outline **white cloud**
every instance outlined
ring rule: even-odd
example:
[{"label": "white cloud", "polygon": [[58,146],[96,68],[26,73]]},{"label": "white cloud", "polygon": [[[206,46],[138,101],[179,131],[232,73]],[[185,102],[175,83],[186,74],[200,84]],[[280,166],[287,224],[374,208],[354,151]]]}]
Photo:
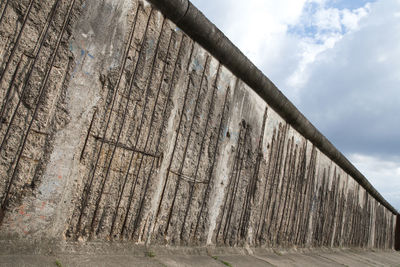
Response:
[{"label": "white cloud", "polygon": [[351,11],[345,8],[342,12],[342,17],[341,22],[348,30],[353,31],[358,29],[359,27],[359,23],[360,19],[368,15],[368,13],[370,10],[370,6],[368,3],[365,7],[356,9],[357,10]]},{"label": "white cloud", "polygon": [[[280,68],[283,62],[296,62],[299,56],[297,52],[291,54],[290,51],[296,50],[298,45],[298,40],[296,37],[287,35],[288,27],[297,23],[302,14],[303,8],[307,0],[284,0],[276,1],[254,0],[243,1],[231,0],[224,0],[214,1],[211,6],[209,1],[201,0],[194,0],[193,3],[201,9],[227,36],[247,57],[273,79],[275,77],[287,72],[287,68]],[[220,8],[214,6],[214,2],[219,4]],[[288,59],[282,60],[283,56]]]},{"label": "white cloud", "polygon": [[322,1],[310,0],[305,5],[301,18],[289,34],[295,34],[297,37],[301,53],[300,59],[297,64],[297,68],[292,73],[288,73],[288,75],[284,82],[279,85],[284,88],[285,93],[289,95],[293,102],[298,102],[301,95],[301,90],[307,82],[310,76],[309,67],[314,63],[318,56],[325,51],[332,49],[343,37],[359,29],[359,24],[360,20],[368,15],[370,7],[368,3],[364,6],[353,10],[327,7],[327,1]]},{"label": "white cloud", "polygon": [[333,8],[324,9],[320,8],[315,14],[315,23],[317,27],[321,30],[336,30],[341,31],[341,26],[342,26],[341,22],[340,13],[339,9]]}]

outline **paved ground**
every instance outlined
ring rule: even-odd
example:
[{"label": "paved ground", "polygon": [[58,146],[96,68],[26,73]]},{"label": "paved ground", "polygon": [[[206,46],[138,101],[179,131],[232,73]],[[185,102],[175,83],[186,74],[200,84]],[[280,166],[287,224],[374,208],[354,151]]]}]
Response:
[{"label": "paved ground", "polygon": [[197,266],[201,267],[212,266],[322,266],[400,266],[400,252],[390,251],[353,250],[349,249],[343,250],[337,250],[323,249],[298,252],[268,251],[260,249],[239,251],[214,249],[212,250],[199,250],[201,251],[174,249],[140,249],[128,253],[124,249],[120,254],[114,250],[109,253],[103,251],[95,253],[82,250],[82,252],[54,253],[50,253],[53,255],[33,254],[29,255],[11,254],[0,254],[0,266],[64,266],[100,266]]}]

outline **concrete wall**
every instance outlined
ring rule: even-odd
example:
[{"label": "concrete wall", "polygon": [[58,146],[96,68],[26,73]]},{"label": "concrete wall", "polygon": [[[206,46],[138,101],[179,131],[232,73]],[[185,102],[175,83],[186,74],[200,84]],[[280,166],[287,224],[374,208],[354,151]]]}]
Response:
[{"label": "concrete wall", "polygon": [[0,9],[1,86],[0,95],[1,112],[0,131],[0,238],[4,240],[45,239],[67,240],[130,241],[149,244],[290,247],[314,247],[319,246],[393,248],[396,215],[373,197],[355,180],[289,124],[247,85],[234,75],[215,58],[147,2],[136,0],[19,0],[2,2]]}]

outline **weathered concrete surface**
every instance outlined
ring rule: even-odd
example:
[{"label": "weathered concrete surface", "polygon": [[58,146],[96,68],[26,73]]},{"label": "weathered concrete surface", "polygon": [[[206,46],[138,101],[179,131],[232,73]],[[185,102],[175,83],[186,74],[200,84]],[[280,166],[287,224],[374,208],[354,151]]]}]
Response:
[{"label": "weathered concrete surface", "polygon": [[236,267],[245,266],[277,266],[281,267],[298,266],[358,266],[362,267],[369,266],[400,266],[400,253],[392,250],[386,251],[378,250],[378,251],[354,249],[321,249],[293,251],[283,250],[247,249],[248,250],[232,249],[221,249],[214,248],[202,249],[198,249],[150,247],[137,247],[133,250],[120,250],[108,247],[106,250],[97,248],[97,251],[84,249],[78,252],[70,251],[36,254],[32,254],[20,252],[17,254],[0,254],[0,266],[60,266],[89,266],[191,266],[209,266],[213,267],[222,266],[232,266]]},{"label": "weathered concrete surface", "polygon": [[191,246],[334,247],[393,248],[396,215],[370,195],[359,183],[300,134],[249,87],[147,2],[136,0],[45,0],[1,1],[0,12],[0,85],[1,118],[0,123],[0,239],[36,244],[49,241],[66,244],[72,241],[127,241],[138,244]]}]

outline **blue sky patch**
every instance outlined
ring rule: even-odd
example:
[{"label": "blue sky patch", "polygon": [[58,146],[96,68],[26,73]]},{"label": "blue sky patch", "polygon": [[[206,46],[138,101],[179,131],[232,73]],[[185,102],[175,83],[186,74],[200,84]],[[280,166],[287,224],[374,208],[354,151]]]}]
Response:
[{"label": "blue sky patch", "polygon": [[330,8],[347,9],[354,10],[352,9],[357,9],[361,7],[363,7],[368,3],[372,3],[376,1],[374,0],[373,1],[367,0],[334,0],[327,2],[327,3],[326,7]]}]

